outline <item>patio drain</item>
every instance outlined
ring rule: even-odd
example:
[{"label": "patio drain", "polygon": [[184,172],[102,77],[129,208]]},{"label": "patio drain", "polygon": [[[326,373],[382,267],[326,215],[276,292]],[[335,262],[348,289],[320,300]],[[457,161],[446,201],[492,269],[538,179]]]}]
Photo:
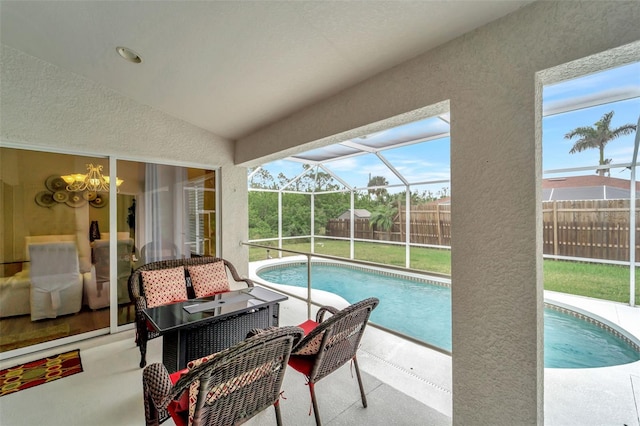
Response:
[{"label": "patio drain", "polygon": [[453,393],[450,390],[445,388],[418,375],[412,371],[405,368],[397,365],[367,351],[360,348],[359,353],[363,353],[370,357],[375,359],[401,372],[435,388],[445,393],[449,394]]}]

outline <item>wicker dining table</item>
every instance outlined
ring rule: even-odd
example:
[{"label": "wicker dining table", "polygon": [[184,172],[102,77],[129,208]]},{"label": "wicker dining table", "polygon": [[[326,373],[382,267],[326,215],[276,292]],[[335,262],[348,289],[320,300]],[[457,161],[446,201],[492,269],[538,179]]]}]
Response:
[{"label": "wicker dining table", "polygon": [[265,328],[279,325],[279,302],[286,301],[288,297],[265,288],[256,286],[251,288],[217,294],[213,296],[149,308],[143,311],[150,329],[159,332],[163,337],[162,362],[170,373],[185,368],[189,361],[223,350],[245,339],[249,331],[255,328]]}]

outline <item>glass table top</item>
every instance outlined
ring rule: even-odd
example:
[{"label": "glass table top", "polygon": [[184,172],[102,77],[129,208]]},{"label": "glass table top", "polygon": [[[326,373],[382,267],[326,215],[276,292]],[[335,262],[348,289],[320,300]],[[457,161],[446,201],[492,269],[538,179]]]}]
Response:
[{"label": "glass table top", "polygon": [[213,296],[185,301],[146,309],[143,312],[154,329],[162,333],[182,327],[193,325],[204,322],[215,321],[231,315],[246,312],[286,300],[288,296],[260,287],[254,287],[246,289],[221,293]]}]

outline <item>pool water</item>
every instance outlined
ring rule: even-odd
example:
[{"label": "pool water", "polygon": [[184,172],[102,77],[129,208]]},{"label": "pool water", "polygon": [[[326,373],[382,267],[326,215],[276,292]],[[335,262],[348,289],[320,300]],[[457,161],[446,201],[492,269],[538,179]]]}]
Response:
[{"label": "pool water", "polygon": [[[451,305],[450,288],[432,284],[340,266],[315,264],[311,267],[313,288],[338,294],[349,302],[354,303],[368,297],[378,297],[381,302],[371,315],[372,322],[444,349],[451,351]],[[624,340],[596,325],[569,314],[545,307],[544,314],[544,350],[545,368],[590,368],[624,364],[640,360],[640,353]],[[270,282],[301,287],[307,287],[307,264],[292,264],[268,270],[258,271],[258,277]]]}]

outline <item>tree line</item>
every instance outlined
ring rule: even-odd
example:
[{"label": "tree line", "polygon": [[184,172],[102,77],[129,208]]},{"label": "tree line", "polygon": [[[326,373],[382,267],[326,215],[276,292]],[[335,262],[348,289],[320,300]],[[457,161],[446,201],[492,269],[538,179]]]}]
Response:
[{"label": "tree line", "polygon": [[[274,238],[278,236],[278,190],[297,192],[295,193],[283,192],[282,197],[282,231],[283,237],[303,235],[311,235],[311,194],[315,192],[314,202],[315,234],[324,236],[328,220],[336,218],[351,208],[350,192],[328,173],[315,166],[303,164],[304,173],[296,178],[290,178],[281,172],[275,177],[267,170],[262,168],[250,170],[251,174],[249,196],[249,239]],[[370,226],[382,230],[389,230],[398,214],[398,205],[405,203],[406,191],[391,193],[384,187],[390,184],[383,176],[373,176],[369,178],[368,190],[358,190],[354,192],[354,208],[371,211]],[[434,193],[430,190],[418,191],[410,191],[411,205],[417,205],[448,197],[450,192],[447,186]]]}]

